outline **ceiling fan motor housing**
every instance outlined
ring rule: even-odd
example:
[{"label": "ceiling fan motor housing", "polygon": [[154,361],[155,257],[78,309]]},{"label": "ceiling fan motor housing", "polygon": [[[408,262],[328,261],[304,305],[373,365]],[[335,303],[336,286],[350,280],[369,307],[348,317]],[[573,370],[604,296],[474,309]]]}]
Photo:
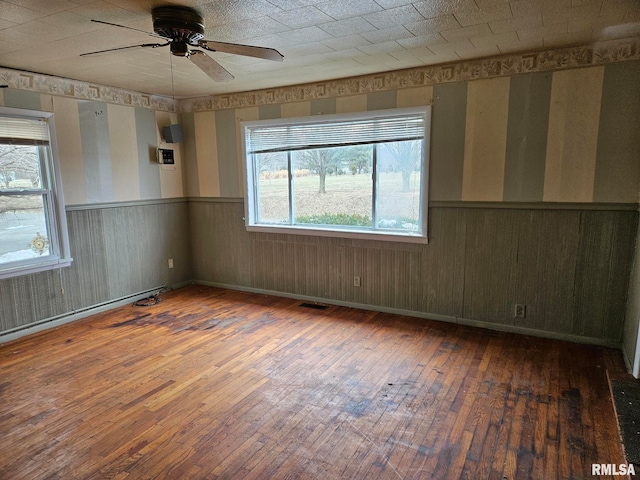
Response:
[{"label": "ceiling fan motor housing", "polygon": [[[153,28],[155,33],[164,37],[172,40],[172,53],[181,56],[187,56],[186,48],[187,44],[197,46],[197,42],[204,38],[204,26],[202,16],[196,11],[187,7],[176,6],[155,7],[152,11]],[[177,47],[174,52],[173,44],[183,44],[182,48]]]}]

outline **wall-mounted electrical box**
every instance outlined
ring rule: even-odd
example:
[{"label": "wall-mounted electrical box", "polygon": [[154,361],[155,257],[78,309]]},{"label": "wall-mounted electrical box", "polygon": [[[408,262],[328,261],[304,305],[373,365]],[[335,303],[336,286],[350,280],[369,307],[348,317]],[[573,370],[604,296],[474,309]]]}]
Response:
[{"label": "wall-mounted electrical box", "polygon": [[175,163],[174,156],[174,151],[170,149],[164,149],[158,148],[157,151],[158,164],[172,165]]}]

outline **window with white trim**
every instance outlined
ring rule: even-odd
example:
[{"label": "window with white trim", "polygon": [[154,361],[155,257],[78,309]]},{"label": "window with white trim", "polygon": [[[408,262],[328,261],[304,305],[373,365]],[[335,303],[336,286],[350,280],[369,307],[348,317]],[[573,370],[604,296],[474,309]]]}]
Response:
[{"label": "window with white trim", "polygon": [[430,107],[422,107],[357,113],[245,122],[241,123],[245,161],[246,185],[245,193],[246,225],[249,231],[259,231],[416,242],[426,242]]},{"label": "window with white trim", "polygon": [[2,107],[0,111],[0,279],[39,272],[69,265],[71,261],[69,250],[64,205],[57,167],[53,130],[53,117],[51,113],[27,111]]}]

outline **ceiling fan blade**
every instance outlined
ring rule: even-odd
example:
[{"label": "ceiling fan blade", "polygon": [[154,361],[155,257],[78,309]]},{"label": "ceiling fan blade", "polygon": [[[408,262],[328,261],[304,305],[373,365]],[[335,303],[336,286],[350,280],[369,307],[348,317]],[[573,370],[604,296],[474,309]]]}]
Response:
[{"label": "ceiling fan blade", "polygon": [[216,51],[244,56],[248,56],[270,60],[277,61],[283,61],[283,55],[273,48],[269,48],[246,45],[220,42],[205,40],[200,40],[198,43],[200,47],[204,48],[211,51]]},{"label": "ceiling fan blade", "polygon": [[85,56],[98,54],[127,49],[143,47],[149,47],[156,48],[165,46],[170,45],[170,42],[163,44],[144,44],[128,46],[109,49],[91,52],[80,54],[80,56]]},{"label": "ceiling fan blade", "polygon": [[156,37],[161,38],[169,38],[158,34],[131,27],[113,23],[99,20],[92,19],[91,21],[97,23],[99,23],[117,27],[124,28],[136,31],[147,34],[147,35]]},{"label": "ceiling fan blade", "polygon": [[233,75],[230,73],[214,60],[203,52],[198,50],[192,50],[188,58],[199,68],[212,79],[215,81],[224,82],[234,79]]}]

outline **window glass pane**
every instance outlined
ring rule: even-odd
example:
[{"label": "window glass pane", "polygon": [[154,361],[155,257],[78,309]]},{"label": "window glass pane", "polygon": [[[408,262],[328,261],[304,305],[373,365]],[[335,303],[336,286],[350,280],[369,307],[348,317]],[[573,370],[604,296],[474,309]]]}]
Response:
[{"label": "window glass pane", "polygon": [[378,148],[378,163],[377,174],[378,178],[377,201],[377,228],[383,229],[420,232],[420,186],[422,175],[422,141],[417,140],[380,144]]},{"label": "window glass pane", "polygon": [[358,227],[372,227],[372,146],[362,146],[329,148],[299,151],[292,153],[294,173],[293,189],[294,195],[294,224],[344,225]]},{"label": "window glass pane", "polygon": [[426,226],[427,211],[424,204],[428,196],[423,179],[428,167],[428,156],[424,146],[431,110],[427,107],[332,115],[323,115],[297,119],[274,119],[242,123],[247,165],[247,181],[246,198],[248,213],[246,220],[247,229],[268,232],[288,231],[294,234],[372,238],[387,240],[426,243]]},{"label": "window glass pane", "polygon": [[44,206],[44,195],[12,195],[10,196],[0,196],[0,265],[4,263],[50,255],[49,238]]},{"label": "window glass pane", "polygon": [[288,161],[286,152],[274,153],[259,154],[255,155],[255,163],[256,169],[255,173],[258,178],[257,183],[257,214],[259,223],[278,224],[289,224],[289,198],[288,175]]},{"label": "window glass pane", "polygon": [[28,146],[0,144],[0,190],[23,189],[42,188],[39,153],[39,147],[35,146]]}]

